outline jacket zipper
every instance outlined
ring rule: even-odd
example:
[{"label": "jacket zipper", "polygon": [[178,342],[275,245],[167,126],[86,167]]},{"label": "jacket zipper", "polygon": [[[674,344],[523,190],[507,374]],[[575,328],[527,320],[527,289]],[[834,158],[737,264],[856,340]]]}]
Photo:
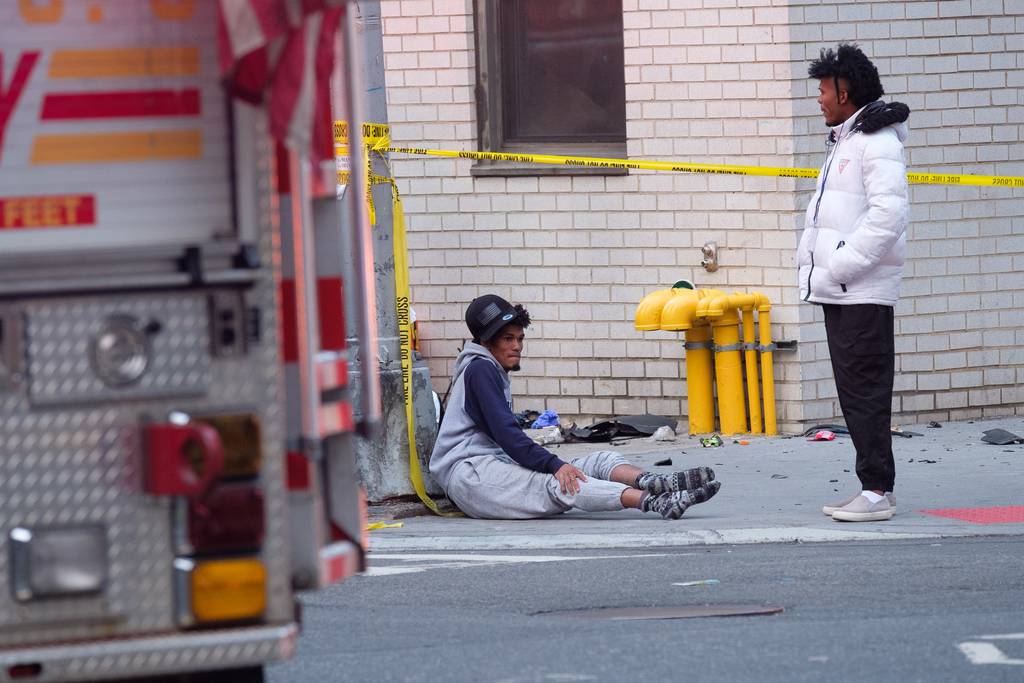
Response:
[{"label": "jacket zipper", "polygon": [[[817,220],[821,202],[826,188],[826,184],[831,166],[837,152],[840,140],[842,136],[842,125],[840,128],[840,134],[835,137],[835,144],[830,153],[826,155],[826,162],[822,180],[820,192],[817,197],[814,214],[812,221],[812,226],[817,230]],[[803,300],[808,301],[811,294],[811,281],[815,265],[814,264],[813,247],[811,253],[811,267],[808,276],[807,294]],[[842,285],[844,293],[846,290],[845,285]]]}]

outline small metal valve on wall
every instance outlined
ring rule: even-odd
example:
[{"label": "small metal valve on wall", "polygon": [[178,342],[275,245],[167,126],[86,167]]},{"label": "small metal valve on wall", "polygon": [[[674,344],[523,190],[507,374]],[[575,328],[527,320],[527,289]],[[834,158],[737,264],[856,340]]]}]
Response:
[{"label": "small metal valve on wall", "polygon": [[717,242],[706,242],[701,249],[703,258],[700,263],[707,272],[716,272],[719,266],[718,259],[718,251]]}]

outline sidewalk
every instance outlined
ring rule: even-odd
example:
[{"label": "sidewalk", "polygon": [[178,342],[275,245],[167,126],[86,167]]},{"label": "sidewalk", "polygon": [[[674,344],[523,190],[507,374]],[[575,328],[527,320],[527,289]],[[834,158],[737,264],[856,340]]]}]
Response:
[{"label": "sidewalk", "polygon": [[[897,472],[897,514],[891,521],[874,523],[840,523],[822,514],[820,506],[857,490],[853,446],[847,435],[830,442],[809,442],[803,437],[743,437],[751,443],[744,446],[727,437],[722,448],[702,448],[698,439],[680,435],[675,442],[650,442],[638,438],[612,447],[637,466],[663,471],[710,465],[724,486],[714,500],[691,508],[681,520],[669,521],[633,510],[610,513],[571,512],[551,519],[519,521],[480,520],[422,515],[404,518],[402,527],[371,531],[371,551],[546,550],[564,548],[642,548],[690,545],[938,538],[946,536],[1024,535],[1024,445],[994,446],[981,441],[983,431],[998,427],[1024,437],[1024,418],[1017,416],[990,420],[944,424],[941,428],[905,424],[902,429],[922,434],[911,438],[892,438]],[[984,521],[994,513],[1014,513],[1015,523],[981,523],[923,513],[923,509],[971,508]],[[575,443],[550,447],[566,460],[609,445]],[[372,508],[372,521],[389,521],[388,509]],[[671,457],[672,467],[653,468],[653,462]],[[1010,510],[983,510],[1018,506]]]}]

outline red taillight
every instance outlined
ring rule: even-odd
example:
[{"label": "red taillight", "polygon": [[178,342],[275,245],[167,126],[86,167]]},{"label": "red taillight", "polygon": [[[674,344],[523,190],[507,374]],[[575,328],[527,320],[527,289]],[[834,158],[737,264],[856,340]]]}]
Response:
[{"label": "red taillight", "polygon": [[42,666],[38,663],[30,663],[28,664],[18,664],[8,667],[7,672],[9,678],[14,679],[34,678],[40,675],[42,671]]},{"label": "red taillight", "polygon": [[262,491],[258,485],[251,483],[221,483],[216,485],[200,499],[189,501],[189,541],[196,552],[256,549],[262,542],[264,534],[264,504]]}]

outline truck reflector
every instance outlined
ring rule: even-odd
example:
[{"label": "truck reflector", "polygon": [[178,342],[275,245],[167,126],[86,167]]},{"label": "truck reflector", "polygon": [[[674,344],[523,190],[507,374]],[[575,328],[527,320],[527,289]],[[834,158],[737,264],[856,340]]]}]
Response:
[{"label": "truck reflector", "polygon": [[263,614],[266,604],[266,571],[264,565],[257,559],[242,558],[221,560],[196,561],[191,574],[191,603],[193,615],[197,624],[255,619]]},{"label": "truck reflector", "polygon": [[234,414],[230,415],[193,415],[193,420],[209,425],[218,432],[223,448],[223,465],[222,478],[232,478],[253,477],[259,474],[262,457],[262,439],[260,423],[257,417],[251,414]]}]

